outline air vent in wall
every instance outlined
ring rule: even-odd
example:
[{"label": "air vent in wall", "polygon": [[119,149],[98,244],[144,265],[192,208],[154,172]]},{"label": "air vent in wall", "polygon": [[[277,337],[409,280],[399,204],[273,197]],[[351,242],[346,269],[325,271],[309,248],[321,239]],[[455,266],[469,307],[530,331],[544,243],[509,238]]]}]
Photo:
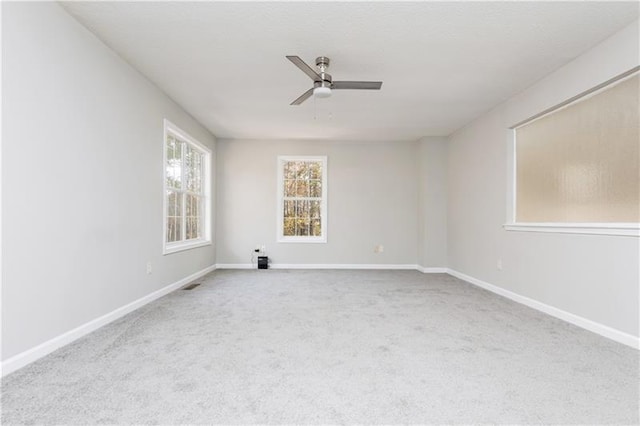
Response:
[{"label": "air vent in wall", "polygon": [[200,285],[200,283],[192,283],[182,289],[184,290],[192,290]]}]

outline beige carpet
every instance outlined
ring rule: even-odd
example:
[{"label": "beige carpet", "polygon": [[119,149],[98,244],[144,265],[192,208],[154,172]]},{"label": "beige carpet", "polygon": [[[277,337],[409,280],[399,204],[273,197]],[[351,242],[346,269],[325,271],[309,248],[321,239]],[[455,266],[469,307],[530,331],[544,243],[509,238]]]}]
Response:
[{"label": "beige carpet", "polygon": [[189,424],[234,423],[307,424],[330,423],[383,423],[638,424],[639,352],[476,288],[447,275],[427,275],[412,271],[218,271],[201,280],[202,285],[191,291],[177,291],[5,378],[2,384],[2,424]]}]

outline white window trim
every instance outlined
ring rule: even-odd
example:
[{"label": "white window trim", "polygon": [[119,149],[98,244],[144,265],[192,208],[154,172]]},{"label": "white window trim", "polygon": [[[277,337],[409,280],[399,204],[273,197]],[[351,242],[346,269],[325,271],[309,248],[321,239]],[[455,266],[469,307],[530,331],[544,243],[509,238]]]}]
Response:
[{"label": "white window trim", "polygon": [[515,222],[502,225],[506,231],[534,232],[551,233],[580,234],[595,235],[622,236],[640,237],[640,225],[632,223],[538,223],[518,223]]},{"label": "white window trim", "polygon": [[517,170],[516,157],[516,132],[517,128],[553,113],[587,97],[606,89],[611,85],[636,74],[640,70],[640,66],[634,68],[571,98],[564,101],[559,104],[516,124],[509,129],[507,139],[507,144],[509,152],[508,158],[510,159],[509,170],[509,178],[507,188],[508,193],[507,200],[507,214],[508,222],[503,224],[503,228],[508,231],[573,234],[616,236],[640,237],[640,223],[575,223],[571,222],[563,223],[552,222],[542,223],[516,222],[516,204],[517,184],[516,174]]},{"label": "white window trim", "polygon": [[[211,166],[212,152],[209,148],[192,137],[186,132],[165,118],[162,126],[164,127],[162,148],[163,150],[163,162],[162,166],[163,180],[163,231],[162,235],[163,249],[163,255],[174,253],[205,246],[212,245],[211,228]],[[166,150],[167,136],[172,133],[177,138],[185,141],[204,153],[203,171],[204,177],[202,182],[204,195],[203,204],[203,238],[177,242],[166,242],[167,226],[167,188],[166,183],[167,179],[166,175],[167,149]]]},{"label": "white window trim", "polygon": [[[278,243],[327,243],[327,207],[328,203],[327,196],[327,156],[277,156],[277,213],[276,217],[277,223],[277,232],[276,239]],[[322,161],[322,192],[321,215],[321,226],[322,236],[283,236],[284,194],[284,187],[283,164],[286,161]]]}]

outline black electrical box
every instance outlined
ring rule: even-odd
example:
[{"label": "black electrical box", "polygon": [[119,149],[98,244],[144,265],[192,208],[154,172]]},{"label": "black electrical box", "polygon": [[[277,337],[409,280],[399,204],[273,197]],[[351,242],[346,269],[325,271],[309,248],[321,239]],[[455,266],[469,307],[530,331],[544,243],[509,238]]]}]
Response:
[{"label": "black electrical box", "polygon": [[268,257],[266,256],[259,256],[258,259],[258,269],[268,269]]}]

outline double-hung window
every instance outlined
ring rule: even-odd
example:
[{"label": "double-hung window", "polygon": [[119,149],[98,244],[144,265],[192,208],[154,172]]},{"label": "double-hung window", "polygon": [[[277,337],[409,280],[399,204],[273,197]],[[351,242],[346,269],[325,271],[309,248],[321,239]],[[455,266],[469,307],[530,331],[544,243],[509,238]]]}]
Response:
[{"label": "double-hung window", "polygon": [[278,161],[278,211],[277,238],[279,242],[296,242],[323,243],[327,241],[327,156],[279,156]]},{"label": "double-hung window", "polygon": [[211,150],[165,119],[164,127],[164,254],[175,252],[205,245],[211,244],[210,225],[210,213]]}]

